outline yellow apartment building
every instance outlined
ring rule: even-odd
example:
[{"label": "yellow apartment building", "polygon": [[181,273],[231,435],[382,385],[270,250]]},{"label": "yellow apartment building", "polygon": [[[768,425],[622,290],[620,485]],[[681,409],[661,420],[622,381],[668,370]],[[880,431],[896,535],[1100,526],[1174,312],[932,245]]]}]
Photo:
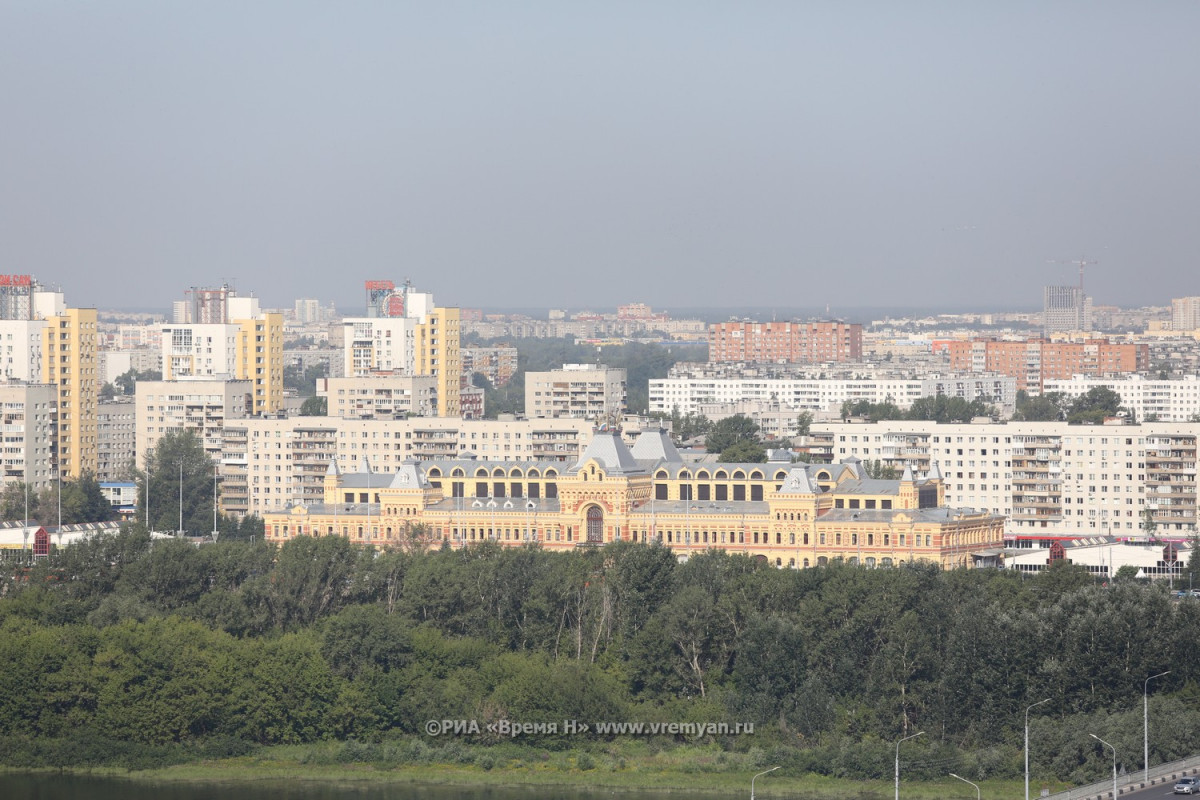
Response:
[{"label": "yellow apartment building", "polygon": [[443,417],[460,417],[460,384],[462,371],[460,348],[460,309],[436,307],[427,316],[418,322],[415,329],[414,348],[415,375],[436,377],[437,400],[436,415]]},{"label": "yellow apartment building", "polygon": [[60,475],[65,478],[77,478],[86,472],[95,473],[98,463],[97,419],[98,409],[97,310],[66,308],[59,313],[48,317],[43,328],[42,357],[42,382],[56,386],[57,397],[57,451],[55,455]]},{"label": "yellow apartment building", "polygon": [[232,322],[238,326],[236,377],[240,379],[251,380],[253,384],[253,414],[258,415],[266,413],[277,413],[283,409],[284,396],[283,383],[283,314],[278,312],[266,312],[249,319],[237,319]]}]

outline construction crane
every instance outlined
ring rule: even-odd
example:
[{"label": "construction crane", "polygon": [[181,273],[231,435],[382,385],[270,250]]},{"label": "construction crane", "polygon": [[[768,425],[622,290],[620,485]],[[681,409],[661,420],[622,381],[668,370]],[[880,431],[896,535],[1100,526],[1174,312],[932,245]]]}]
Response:
[{"label": "construction crane", "polygon": [[1079,289],[1082,296],[1084,291],[1084,272],[1085,266],[1101,263],[1098,261],[1089,261],[1082,258],[1077,260],[1048,260],[1047,263],[1061,264],[1066,265],[1074,265],[1078,267],[1079,273]]}]

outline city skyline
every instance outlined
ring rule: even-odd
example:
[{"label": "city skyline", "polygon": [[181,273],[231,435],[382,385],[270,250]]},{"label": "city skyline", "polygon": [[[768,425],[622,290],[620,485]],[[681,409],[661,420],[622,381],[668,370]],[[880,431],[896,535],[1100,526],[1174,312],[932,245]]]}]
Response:
[{"label": "city skyline", "polygon": [[766,307],[765,297],[792,308],[948,308],[1037,308],[1045,285],[1075,285],[1075,260],[1087,260],[1086,290],[1097,305],[1141,306],[1200,293],[1189,278],[1200,235],[1195,229],[1200,109],[1186,102],[1200,59],[1192,40],[1200,9],[1192,3],[816,4],[695,7],[684,3],[556,6],[548,3],[322,7],[303,4],[163,6],[116,2],[92,7],[10,4],[0,8],[0,89],[9,101],[0,144],[0,269],[64,288],[75,306],[167,309],[186,287],[229,283],[273,308],[315,296],[347,313],[360,306],[364,279],[409,279],[451,306],[503,309],[612,307],[636,298],[658,308]]}]

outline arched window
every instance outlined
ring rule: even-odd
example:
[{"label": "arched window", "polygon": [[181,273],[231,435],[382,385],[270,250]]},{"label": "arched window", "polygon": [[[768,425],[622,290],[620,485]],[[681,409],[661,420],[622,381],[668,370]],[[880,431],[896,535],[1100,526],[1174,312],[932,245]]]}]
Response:
[{"label": "arched window", "polygon": [[603,543],[603,510],[598,506],[593,505],[588,508],[586,515],[586,541],[589,543]]}]

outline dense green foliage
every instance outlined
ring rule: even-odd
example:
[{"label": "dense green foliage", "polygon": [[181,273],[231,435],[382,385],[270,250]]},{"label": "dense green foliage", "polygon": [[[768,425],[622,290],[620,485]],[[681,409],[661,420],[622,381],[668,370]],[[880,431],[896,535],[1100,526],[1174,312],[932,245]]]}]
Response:
[{"label": "dense green foliage", "polygon": [[77,479],[63,481],[39,492],[32,492],[26,497],[26,485],[22,482],[8,483],[0,495],[0,520],[12,521],[25,519],[28,506],[28,520],[43,526],[58,525],[60,517],[63,524],[110,521],[115,518],[115,513],[94,475],[88,473]]},{"label": "dense green foliage", "polygon": [[720,461],[730,463],[761,463],[767,461],[764,447],[759,436],[760,427],[749,418],[743,415],[734,415],[720,420],[712,425],[705,437],[705,445],[708,452],[720,453]]},{"label": "dense green foliage", "polygon": [[1094,387],[1087,392],[1071,400],[1060,392],[1052,392],[1037,396],[1031,396],[1024,390],[1018,390],[1013,419],[1023,421],[1066,421],[1070,424],[1102,424],[1106,418],[1125,415],[1131,423],[1135,421],[1132,411],[1122,406],[1120,395],[1106,387]]},{"label": "dense green foliage", "polygon": [[305,399],[300,408],[299,416],[324,416],[327,414],[328,402],[326,397],[314,395]]},{"label": "dense green foliage", "polygon": [[956,423],[969,422],[976,417],[992,416],[995,412],[995,408],[979,398],[967,402],[964,398],[939,395],[916,399],[907,410],[903,410],[891,402],[873,403],[869,400],[849,401],[844,402],[841,409],[842,418],[863,417],[873,422],[884,420],[926,420],[944,423]]},{"label": "dense green foliage", "polygon": [[[195,434],[191,430],[171,429],[162,436],[153,450],[144,455],[144,469],[137,473],[138,493],[137,507],[145,514],[148,507],[151,528],[156,531],[171,532],[179,530],[181,520],[183,531],[192,536],[208,535],[213,529],[213,507],[218,504],[217,487],[214,483],[214,463]],[[147,486],[155,500],[147,507],[146,498]],[[218,518],[218,530],[226,530]]]},{"label": "dense green foliage", "polygon": [[316,383],[319,378],[325,378],[329,376],[329,365],[323,362],[319,362],[306,367],[296,363],[285,364],[283,379],[284,389],[291,392],[300,397],[310,397],[316,394]]},{"label": "dense green foliage", "polygon": [[[758,747],[788,770],[879,779],[889,774],[893,741],[918,729],[927,735],[909,744],[911,777],[1020,775],[1023,708],[1045,697],[1052,701],[1033,714],[1034,776],[1082,780],[1104,777],[1109,762],[1088,732],[1115,743],[1129,770],[1139,766],[1144,677],[1169,669],[1172,675],[1154,683],[1152,757],[1156,762],[1190,753],[1200,731],[1195,643],[1200,640],[1200,600],[1172,601],[1163,587],[1122,580],[1101,588],[1084,572],[1064,564],[1034,578],[998,571],[868,570],[845,565],[799,571],[773,569],[746,557],[706,551],[681,564],[663,547],[623,543],[565,554],[484,544],[457,551],[373,551],[339,538],[297,538],[283,546],[224,540],[198,549],[176,539],[151,543],[142,530],[69,547],[28,571],[7,575],[0,592],[0,763],[141,763],[240,751],[261,744],[420,737],[422,748],[486,747],[502,736],[423,737],[426,720],[755,722],[754,736],[711,737],[732,751]],[[546,733],[521,739],[542,748],[587,746],[580,738]],[[683,740],[663,735],[658,747]]]},{"label": "dense green foliage", "polygon": [[114,379],[114,390],[119,392],[123,395],[129,396],[136,394],[135,384],[139,381],[157,381],[162,380],[162,375],[161,371],[151,370],[139,371],[132,368]]}]

